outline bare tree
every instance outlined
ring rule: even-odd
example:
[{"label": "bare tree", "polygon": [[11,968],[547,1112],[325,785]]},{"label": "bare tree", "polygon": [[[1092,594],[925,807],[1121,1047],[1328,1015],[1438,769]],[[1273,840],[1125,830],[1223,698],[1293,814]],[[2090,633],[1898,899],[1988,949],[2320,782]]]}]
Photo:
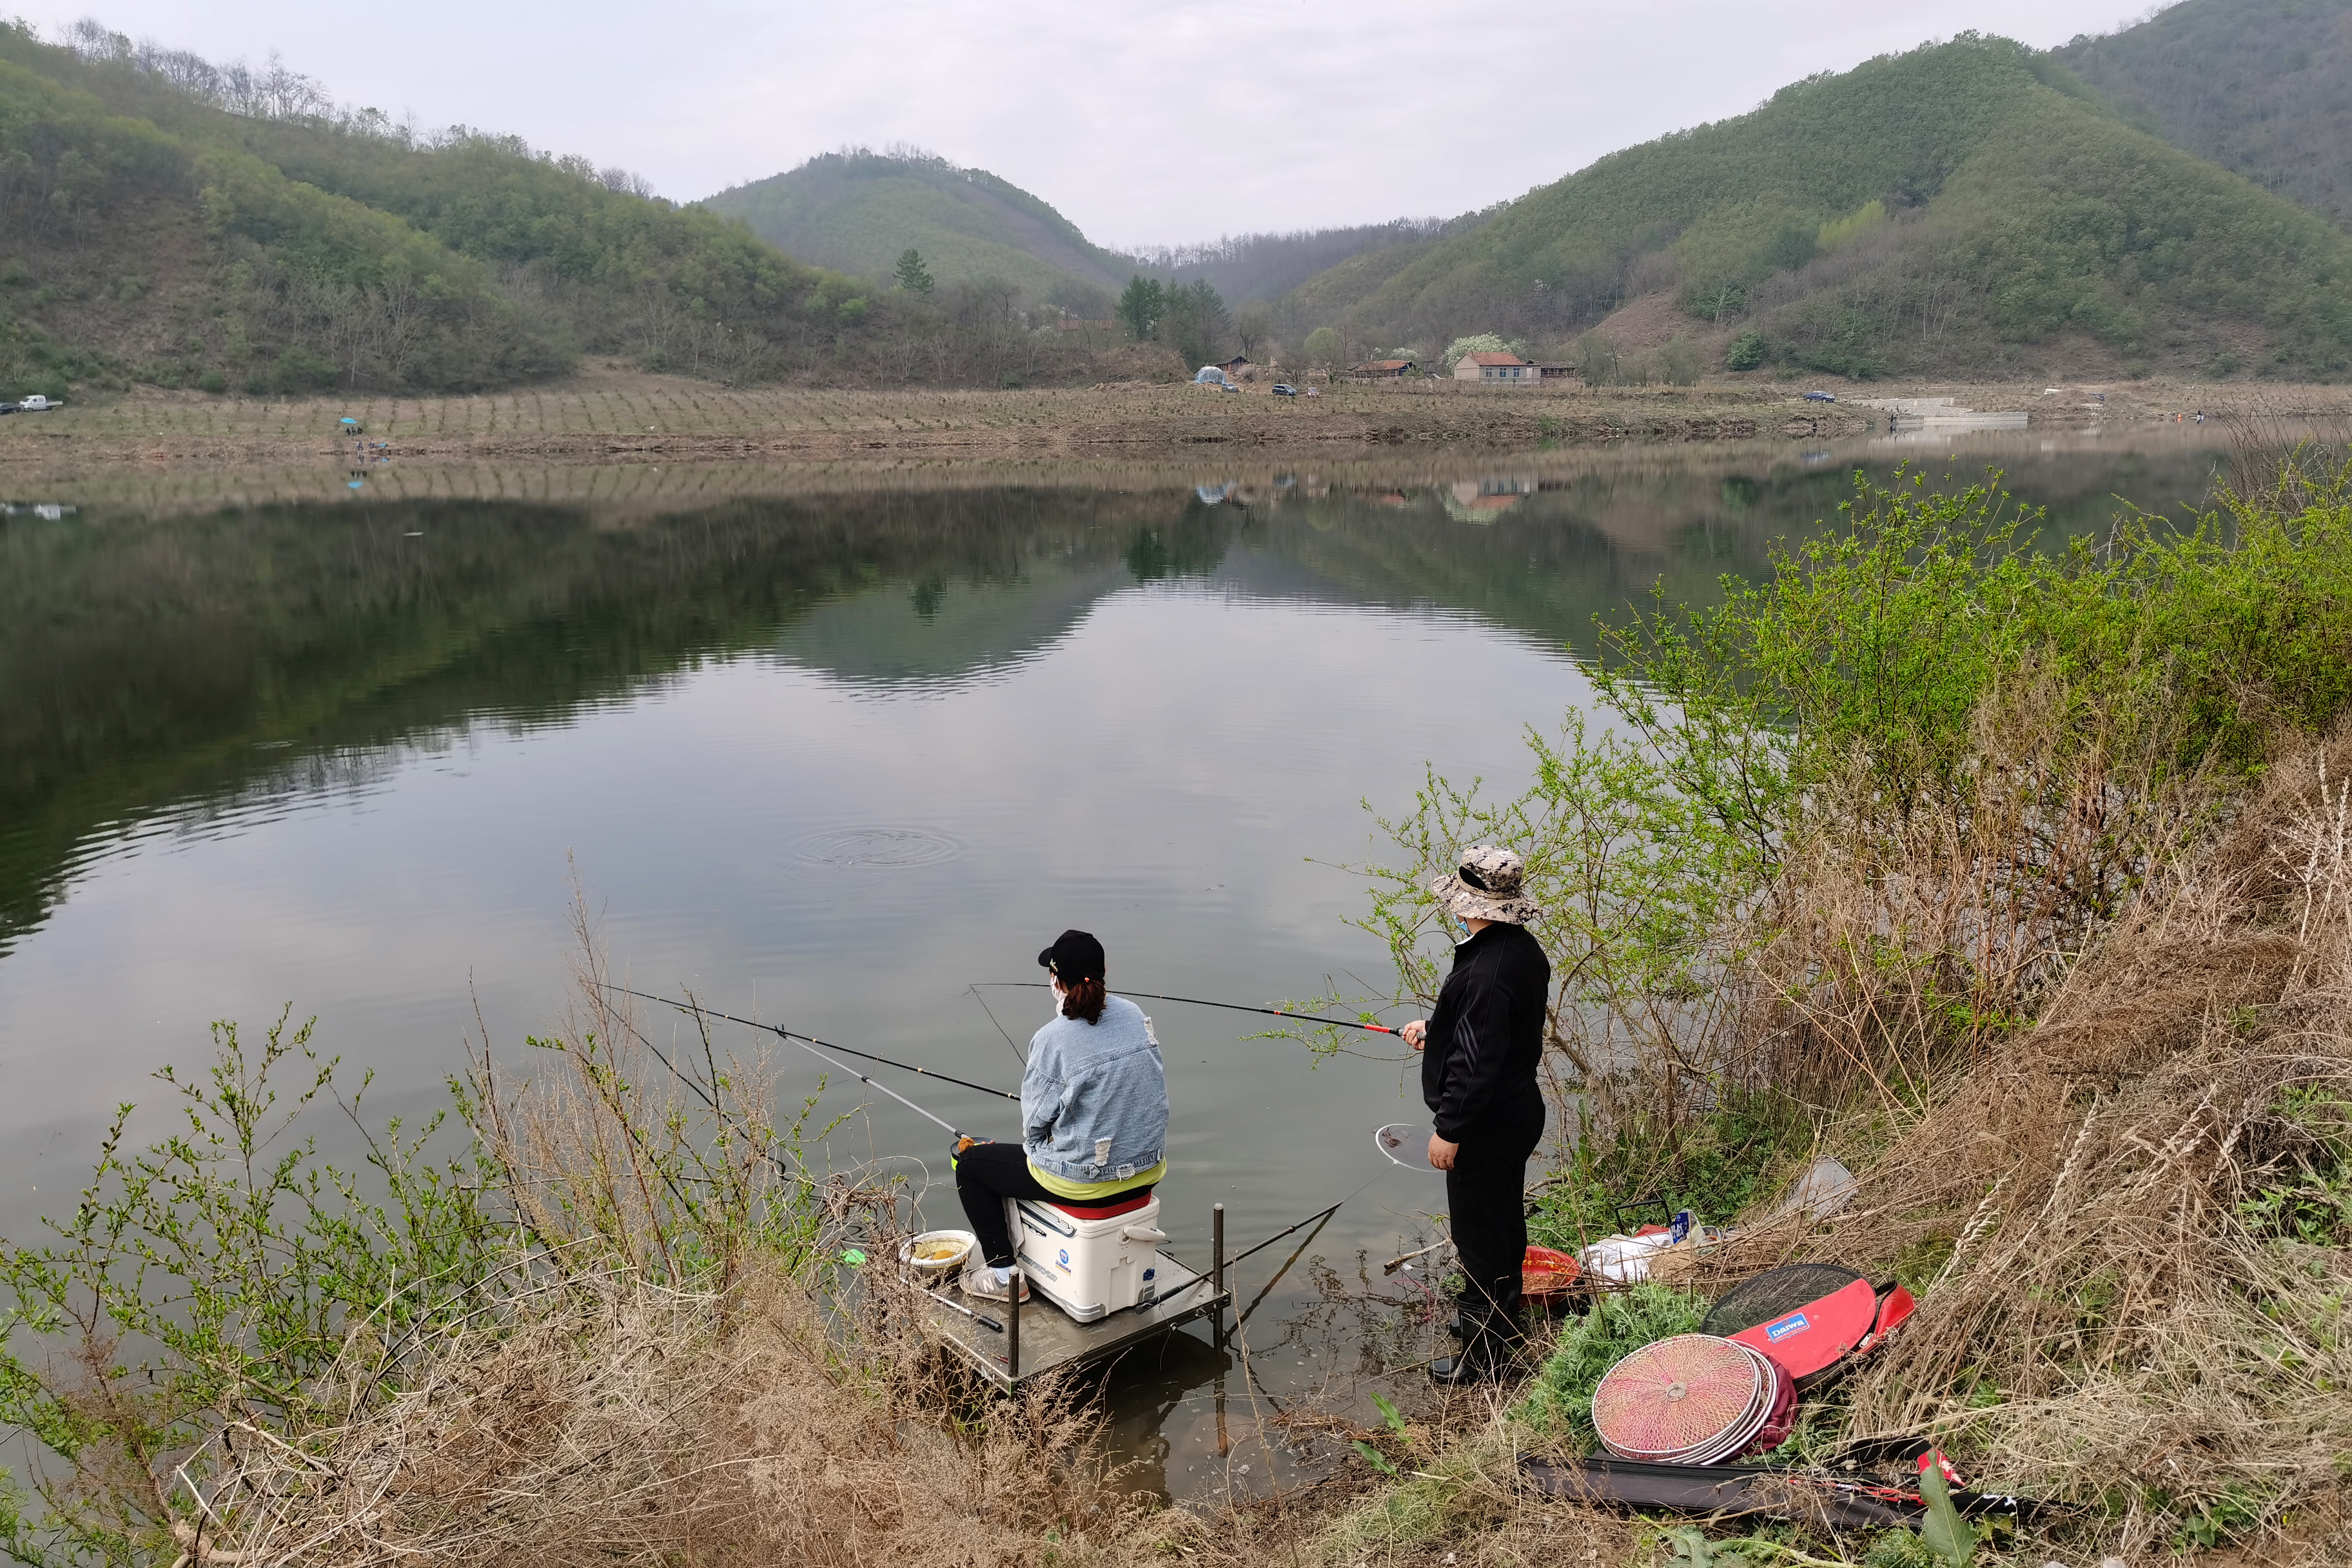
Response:
[{"label": "bare tree", "polygon": [[618,193],[656,200],[661,199],[648,177],[614,164],[597,171],[593,177],[607,189]]}]

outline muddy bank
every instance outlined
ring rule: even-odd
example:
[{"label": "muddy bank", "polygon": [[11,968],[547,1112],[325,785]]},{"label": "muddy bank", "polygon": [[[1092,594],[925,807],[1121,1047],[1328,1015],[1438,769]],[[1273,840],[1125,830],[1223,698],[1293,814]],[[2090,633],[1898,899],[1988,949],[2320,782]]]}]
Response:
[{"label": "muddy bank", "polygon": [[1234,394],[1184,384],[1123,383],[1084,388],[877,392],[790,388],[734,389],[676,378],[604,373],[543,388],[478,396],[425,399],[356,395],[271,403],[153,391],[0,420],[0,475],[17,480],[84,476],[126,468],[234,470],[377,466],[382,458],[428,464],[565,466],[974,459],[1165,461],[1222,451],[1330,459],[1383,449],[1510,450],[1636,443],[1837,440],[1885,428],[1885,399],[1947,396],[1963,408],[2011,415],[2054,430],[2212,419],[2338,421],[2352,418],[2352,395],[2342,388],[2152,382],[2066,388],[1877,384],[1837,387],[1838,402],[1808,401],[1801,385],[1748,385],[1500,390],[1444,381],[1335,384],[1312,398],[1276,397],[1261,383]]},{"label": "muddy bank", "polygon": [[1138,384],[1071,390],[881,393],[726,389],[656,378],[608,380],[496,396],[424,400],[356,396],[278,404],[154,395],[0,422],[0,474],[60,476],[129,466],[253,468],[372,462],[383,455],[425,463],[625,464],[867,458],[1173,457],[1213,447],[1324,454],[1396,447],[1525,448],[1545,444],[1821,438],[1864,432],[1873,416],[1745,388],[1501,394],[1433,383],[1421,387],[1341,386],[1311,399]]}]

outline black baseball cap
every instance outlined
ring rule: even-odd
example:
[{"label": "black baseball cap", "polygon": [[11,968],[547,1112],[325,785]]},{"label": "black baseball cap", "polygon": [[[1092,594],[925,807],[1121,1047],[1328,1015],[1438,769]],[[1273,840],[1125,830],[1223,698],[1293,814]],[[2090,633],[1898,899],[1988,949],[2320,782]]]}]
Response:
[{"label": "black baseball cap", "polygon": [[1078,930],[1067,930],[1039,955],[1038,962],[1064,982],[1104,978],[1107,959],[1102,945],[1092,934]]}]

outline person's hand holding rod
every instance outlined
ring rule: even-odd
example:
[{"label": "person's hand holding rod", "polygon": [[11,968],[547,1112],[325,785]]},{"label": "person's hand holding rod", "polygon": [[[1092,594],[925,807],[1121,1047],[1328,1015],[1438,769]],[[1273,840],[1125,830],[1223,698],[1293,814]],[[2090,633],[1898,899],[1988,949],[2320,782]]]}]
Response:
[{"label": "person's hand holding rod", "polygon": [[[1433,1131],[1428,1149],[1429,1163],[1433,1169],[1444,1171],[1452,1170],[1459,1149],[1458,1143],[1449,1142]],[[1417,1052],[1424,1050],[1427,1035],[1427,1021],[1423,1019],[1407,1023],[1400,1033],[1411,1048]]]}]

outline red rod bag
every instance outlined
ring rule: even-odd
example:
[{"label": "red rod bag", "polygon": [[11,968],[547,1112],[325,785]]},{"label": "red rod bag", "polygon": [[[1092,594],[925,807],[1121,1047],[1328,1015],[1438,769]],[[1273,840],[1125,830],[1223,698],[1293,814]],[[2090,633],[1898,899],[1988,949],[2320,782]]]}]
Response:
[{"label": "red rod bag", "polygon": [[1801,1389],[1821,1380],[1848,1360],[1868,1353],[1891,1328],[1910,1315],[1915,1304],[1907,1289],[1893,1285],[1884,1296],[1867,1280],[1856,1279],[1830,1294],[1728,1336],[1768,1355],[1789,1372]]}]

